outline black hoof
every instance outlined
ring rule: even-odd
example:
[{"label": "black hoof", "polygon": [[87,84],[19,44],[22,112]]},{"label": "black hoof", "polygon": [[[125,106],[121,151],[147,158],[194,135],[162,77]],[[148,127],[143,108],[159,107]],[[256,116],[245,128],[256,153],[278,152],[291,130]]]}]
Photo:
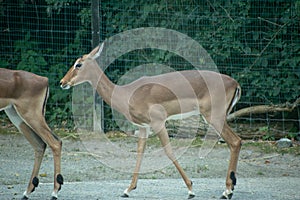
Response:
[{"label": "black hoof", "polygon": [[189,194],[188,199],[191,199],[195,197],[195,195],[193,194]]},{"label": "black hoof", "polygon": [[52,196],[51,199],[52,200],[57,200],[57,197]]},{"label": "black hoof", "polygon": [[128,194],[124,193],[125,194],[121,195],[121,197],[126,198],[130,197],[129,196]]},{"label": "black hoof", "polygon": [[23,200],[28,200],[28,197],[26,196],[24,196],[20,199]]},{"label": "black hoof", "polygon": [[229,194],[226,198],[226,196],[222,195],[220,199],[231,199],[233,195],[233,193]]}]

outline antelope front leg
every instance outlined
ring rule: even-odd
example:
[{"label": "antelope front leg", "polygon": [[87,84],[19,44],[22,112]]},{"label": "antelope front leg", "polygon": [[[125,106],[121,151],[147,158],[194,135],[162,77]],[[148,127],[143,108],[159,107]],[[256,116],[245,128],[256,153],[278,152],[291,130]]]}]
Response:
[{"label": "antelope front leg", "polygon": [[148,135],[146,134],[148,134],[145,128],[140,128],[139,131],[138,143],[137,152],[137,158],[136,167],[135,167],[132,179],[130,186],[126,189],[121,197],[129,197],[129,192],[137,188],[137,182],[139,173],[142,160],[145,148],[146,142]]},{"label": "antelope front leg", "polygon": [[234,187],[236,184],[236,174],[238,159],[241,146],[241,140],[230,128],[227,124],[224,124],[224,128],[222,134],[223,139],[226,141],[229,146],[230,150],[230,159],[226,180],[226,189],[223,193],[221,199],[231,199],[233,194]]},{"label": "antelope front leg", "polygon": [[165,127],[164,127],[159,131],[158,136],[159,138],[166,154],[168,157],[173,163],[182,177],[189,191],[188,192],[188,199],[195,197],[195,195],[192,191],[192,182],[187,176],[184,171],[179,164],[173,153],[172,148],[170,143],[169,138],[167,131]]}]

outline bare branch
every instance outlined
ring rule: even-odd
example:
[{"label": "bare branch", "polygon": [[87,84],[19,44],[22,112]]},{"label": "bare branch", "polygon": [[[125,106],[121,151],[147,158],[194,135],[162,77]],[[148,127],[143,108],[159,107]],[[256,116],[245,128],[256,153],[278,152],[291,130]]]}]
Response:
[{"label": "bare branch", "polygon": [[280,28],[274,33],[272,37],[268,43],[259,54],[259,58],[258,56],[253,63],[249,68],[250,69],[256,64],[259,59],[270,45],[277,36],[281,31],[287,24],[286,22],[284,25],[280,26]]},{"label": "bare branch", "polygon": [[291,104],[292,103],[287,102],[283,104],[275,105],[261,105],[244,108],[233,113],[227,116],[227,121],[232,121],[237,118],[243,116],[245,116],[251,114],[258,114],[270,112],[280,112],[284,111],[291,112],[296,107],[300,104],[300,96],[295,102]]}]

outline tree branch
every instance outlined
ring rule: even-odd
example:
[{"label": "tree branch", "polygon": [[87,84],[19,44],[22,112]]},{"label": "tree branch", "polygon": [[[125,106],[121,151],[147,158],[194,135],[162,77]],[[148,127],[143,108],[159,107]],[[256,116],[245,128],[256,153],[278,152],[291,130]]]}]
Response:
[{"label": "tree branch", "polygon": [[283,104],[275,105],[261,105],[244,108],[233,113],[227,116],[227,121],[232,121],[237,118],[243,116],[251,114],[258,114],[270,112],[278,112],[285,111],[290,112],[296,107],[300,104],[300,96],[295,102],[291,104],[292,103],[287,102]]}]

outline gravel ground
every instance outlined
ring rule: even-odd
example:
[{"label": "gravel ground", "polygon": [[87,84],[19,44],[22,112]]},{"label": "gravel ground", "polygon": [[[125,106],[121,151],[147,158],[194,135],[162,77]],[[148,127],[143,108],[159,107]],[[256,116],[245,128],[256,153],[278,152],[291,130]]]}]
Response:
[{"label": "gravel ground", "polygon": [[[110,140],[99,140],[92,137],[87,137],[78,140],[63,139],[62,172],[65,182],[59,195],[59,199],[71,200],[76,199],[121,199],[119,197],[130,182],[132,169],[134,165],[136,143],[134,138],[129,139],[125,138]],[[240,156],[237,177],[237,184],[233,199],[300,199],[300,161],[299,156],[289,154],[265,153],[259,148],[244,144]],[[206,150],[190,143],[190,141],[172,140],[175,152],[181,165],[194,183],[195,199],[218,199],[225,188],[224,184],[229,155],[229,150],[225,144],[216,144],[204,158],[200,158]],[[152,138],[147,148],[142,166],[142,173],[136,190],[131,192],[130,199],[187,199],[187,190],[175,168],[164,155],[162,150]],[[33,165],[33,151],[26,139],[20,134],[0,134],[0,199],[20,199],[26,187]],[[40,172],[40,185],[32,195],[30,199],[49,199],[52,191],[53,171],[53,161],[51,150],[47,149]],[[187,143],[189,148],[182,148],[181,143]]]},{"label": "gravel ground", "polygon": [[[242,178],[238,180],[239,185],[237,187],[232,199],[249,200],[269,199],[272,200],[295,200],[300,198],[299,190],[300,184],[300,178],[295,178],[281,177],[279,178]],[[64,200],[84,199],[95,200],[125,200],[120,196],[130,180],[103,180],[105,181],[89,182],[68,182],[64,184],[63,189],[59,195],[59,199]],[[181,179],[162,179],[158,180],[148,179],[140,179],[138,187],[136,191],[132,191],[129,199],[141,200],[154,199],[168,200],[187,199],[187,191]],[[221,178],[206,178],[198,179],[193,179],[194,184],[195,200],[210,199],[219,199],[220,195],[223,191],[222,182],[225,181]],[[18,199],[22,196],[20,192],[24,189],[24,184],[18,184],[8,190],[6,186],[1,185],[1,199],[5,200]],[[31,195],[31,200],[50,199],[49,192],[52,188],[52,184],[48,183],[41,183],[36,192]]]}]

